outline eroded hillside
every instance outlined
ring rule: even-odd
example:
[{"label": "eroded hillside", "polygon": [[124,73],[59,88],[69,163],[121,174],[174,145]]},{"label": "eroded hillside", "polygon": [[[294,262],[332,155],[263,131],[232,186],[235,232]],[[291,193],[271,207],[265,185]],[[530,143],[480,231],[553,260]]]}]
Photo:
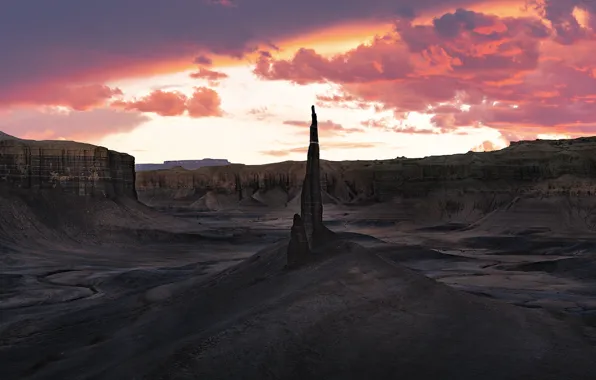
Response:
[{"label": "eroded hillside", "polygon": [[43,244],[89,242],[105,243],[112,240],[110,231],[117,227],[139,228],[153,224],[162,216],[138,202],[135,187],[134,157],[98,146],[70,141],[39,141],[19,139],[0,132],[0,250],[7,244]]}]

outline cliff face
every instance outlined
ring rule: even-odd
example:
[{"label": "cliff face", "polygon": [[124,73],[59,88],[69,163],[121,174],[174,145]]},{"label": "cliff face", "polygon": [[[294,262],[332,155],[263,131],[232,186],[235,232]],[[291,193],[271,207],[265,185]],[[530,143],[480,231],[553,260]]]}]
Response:
[{"label": "cliff face", "polygon": [[0,139],[0,188],[29,190],[58,189],[65,193],[86,197],[91,196],[95,197],[112,198],[124,196],[136,199],[135,182],[134,157],[96,146],[68,141],[35,141],[18,139],[4,134]]},{"label": "cliff face", "polygon": [[[343,203],[358,203],[368,201],[384,202],[396,197],[424,197],[433,192],[447,190],[509,192],[523,193],[536,192],[552,194],[573,192],[589,194],[596,193],[596,138],[582,138],[573,140],[539,140],[514,143],[509,147],[496,152],[470,153],[448,156],[435,156],[418,159],[397,158],[393,160],[329,162],[321,160],[321,183],[324,197]],[[239,201],[249,198],[264,199],[267,204],[267,194],[276,191],[278,203],[289,202],[299,194],[306,169],[305,162],[287,162],[255,166],[237,165],[203,168],[191,171],[178,168],[170,170],[142,172],[138,174],[137,187],[140,199],[149,203],[172,202],[187,203],[198,199],[208,193],[226,194]]]}]

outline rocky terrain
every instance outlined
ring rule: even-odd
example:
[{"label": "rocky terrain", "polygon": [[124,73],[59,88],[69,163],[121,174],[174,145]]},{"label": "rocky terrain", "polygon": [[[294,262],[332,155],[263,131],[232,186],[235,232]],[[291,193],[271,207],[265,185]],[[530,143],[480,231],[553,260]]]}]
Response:
[{"label": "rocky terrain", "polygon": [[[452,223],[474,224],[488,216],[499,217],[498,211],[507,208],[513,213],[521,215],[539,203],[543,213],[557,215],[557,225],[562,218],[570,222],[556,228],[589,231],[596,231],[596,211],[593,199],[596,192],[596,138],[580,138],[572,140],[543,140],[515,142],[509,147],[499,151],[428,157],[417,159],[400,158],[383,161],[321,161],[321,181],[324,203],[331,204],[373,207],[376,219],[384,214],[393,221],[433,224]],[[139,173],[137,180],[137,190],[140,200],[152,206],[188,208],[199,210],[232,210],[242,206],[297,207],[306,163],[288,161],[258,166],[234,165],[186,170],[179,168],[162,171],[150,171]]]},{"label": "rocky terrain", "polygon": [[[596,366],[596,238],[594,234],[594,139],[522,142],[498,152],[387,161],[320,162],[316,114],[313,107],[309,150],[306,163],[289,162],[260,166],[233,165],[186,170],[181,168],[137,174],[135,189],[133,158],[86,144],[24,141],[0,134],[0,144],[6,144],[6,179],[0,185],[0,379],[394,379],[592,379]],[[63,159],[58,161],[56,146],[61,143]],[[68,176],[74,171],[98,175]]]}]

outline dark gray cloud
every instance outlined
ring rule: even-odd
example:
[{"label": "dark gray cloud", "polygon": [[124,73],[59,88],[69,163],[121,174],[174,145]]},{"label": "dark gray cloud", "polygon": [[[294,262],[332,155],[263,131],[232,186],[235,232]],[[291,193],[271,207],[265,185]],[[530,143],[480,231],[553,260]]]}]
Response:
[{"label": "dark gray cloud", "polygon": [[115,77],[127,70],[133,70],[139,63],[186,57],[198,57],[212,53],[239,56],[260,46],[271,49],[273,41],[345,22],[368,20],[390,20],[400,17],[409,18],[422,10],[437,7],[464,6],[474,1],[467,0],[375,0],[352,2],[341,0],[304,0],[300,1],[244,0],[217,2],[202,0],[108,0],[96,1],[62,0],[45,1],[33,0],[3,0],[0,12],[0,88],[4,94],[14,90],[32,91],[38,83],[61,83],[75,80],[100,81]]}]

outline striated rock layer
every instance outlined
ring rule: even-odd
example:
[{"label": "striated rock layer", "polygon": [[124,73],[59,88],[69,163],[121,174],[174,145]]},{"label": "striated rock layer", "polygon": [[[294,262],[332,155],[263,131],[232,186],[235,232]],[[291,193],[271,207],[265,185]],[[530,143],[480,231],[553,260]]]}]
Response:
[{"label": "striated rock layer", "polygon": [[[462,154],[409,159],[399,158],[388,160],[331,162],[320,160],[322,195],[329,200],[353,204],[369,201],[387,201],[397,196],[410,197],[423,197],[437,190],[454,189],[482,190],[488,187],[495,191],[538,192],[542,194],[553,194],[574,192],[588,195],[596,192],[596,137],[568,140],[542,140],[517,142],[500,151]],[[192,202],[209,193],[234,195],[234,199],[261,197],[272,191],[282,191],[286,197],[276,202],[283,206],[300,194],[306,170],[306,162],[287,161],[263,165],[246,165],[236,164],[218,167],[206,167],[191,171],[178,168],[170,170],[138,173],[137,184],[140,199],[147,202]]]},{"label": "striated rock layer", "polygon": [[[373,219],[387,218],[391,222],[412,222],[417,224],[460,223],[468,225],[484,221],[489,215],[493,224],[498,224],[497,230],[505,231],[518,224],[521,229],[530,214],[535,216],[532,222],[541,221],[535,227],[550,230],[560,229],[561,221],[569,231],[596,230],[596,137],[567,140],[542,140],[517,142],[500,151],[425,157],[413,159],[401,158],[386,160],[333,162],[320,160],[320,180],[322,204],[364,205],[368,207],[353,208],[363,219],[368,212]],[[209,205],[217,204],[220,210],[255,205],[292,209],[293,213],[300,209],[302,186],[306,171],[306,162],[288,161],[265,165],[232,165],[204,168],[192,171],[178,169],[138,173],[137,190],[141,201],[154,206],[193,206],[207,210]]]},{"label": "striated rock layer", "polygon": [[134,157],[97,146],[69,141],[38,141],[18,139],[3,133],[0,137],[0,187],[6,189],[33,190],[58,189],[65,193],[81,196],[91,196],[109,198],[123,196],[136,198],[135,183],[135,169]]},{"label": "striated rock layer", "polygon": [[159,230],[186,229],[187,225],[182,221],[160,214],[138,202],[135,187],[134,157],[92,145],[66,141],[38,141],[22,140],[0,133],[0,263],[9,259],[5,254],[9,249],[40,248],[49,252],[59,247],[77,247],[90,244],[132,244],[145,239],[160,239],[160,235],[153,232]]}]

